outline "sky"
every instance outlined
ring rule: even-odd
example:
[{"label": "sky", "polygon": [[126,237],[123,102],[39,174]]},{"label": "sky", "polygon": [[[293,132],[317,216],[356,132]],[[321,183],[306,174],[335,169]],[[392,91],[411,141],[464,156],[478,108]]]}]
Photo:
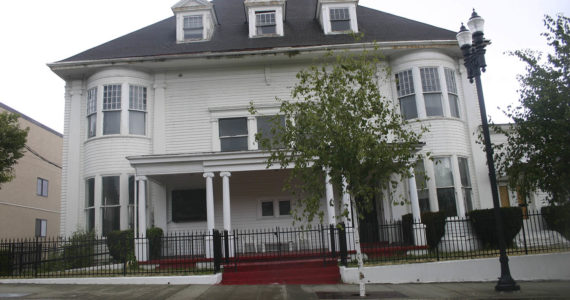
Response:
[{"label": "sky", "polygon": [[[0,101],[51,128],[63,133],[64,117],[64,90],[65,82],[52,72],[46,65],[66,58],[151,24],[172,16],[171,7],[177,0],[100,0],[96,1],[74,0],[27,0],[23,1],[0,1],[0,36],[3,40],[0,55],[2,59],[0,75]],[[493,121],[500,123],[509,121],[496,106],[503,108],[518,101],[516,75],[524,73],[524,65],[515,58],[507,55],[506,51],[525,49],[548,51],[545,39],[539,35],[545,31],[543,23],[544,14],[554,15],[558,12],[570,17],[570,0],[432,0],[428,1],[410,0],[387,1],[381,0],[359,0],[361,5],[454,31],[458,31],[462,22],[467,22],[473,8],[486,20],[485,36],[493,42],[487,49],[487,71],[482,77],[487,110]]]}]

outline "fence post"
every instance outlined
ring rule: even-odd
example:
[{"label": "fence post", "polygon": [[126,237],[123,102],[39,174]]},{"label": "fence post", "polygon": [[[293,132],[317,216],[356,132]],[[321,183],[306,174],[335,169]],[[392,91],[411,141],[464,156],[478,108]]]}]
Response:
[{"label": "fence post", "polygon": [[340,251],[341,265],[347,267],[347,245],[346,230],[345,225],[344,223],[340,223],[340,228],[338,229],[339,235],[339,245]]},{"label": "fence post", "polygon": [[334,224],[330,224],[329,228],[330,238],[331,258],[336,258],[336,249],[335,230],[335,226]]},{"label": "fence post", "polygon": [[229,232],[226,230],[224,230],[224,247],[225,259],[225,263],[228,264],[229,262],[230,255],[229,250]]},{"label": "fence post", "polygon": [[221,269],[220,264],[221,266],[221,237],[219,231],[214,229],[213,232],[213,237],[214,257],[214,273],[219,273]]}]

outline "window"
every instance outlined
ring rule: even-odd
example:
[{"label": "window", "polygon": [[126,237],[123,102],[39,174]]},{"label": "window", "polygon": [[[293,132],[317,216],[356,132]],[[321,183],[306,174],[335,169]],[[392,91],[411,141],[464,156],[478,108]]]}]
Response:
[{"label": "window", "polygon": [[203,39],[203,15],[194,15],[192,16],[185,16],[183,22],[184,40],[196,40]]},{"label": "window", "polygon": [[458,162],[463,195],[466,212],[469,212],[473,210],[472,197],[472,189],[469,172],[468,162],[467,158],[459,157]]},{"label": "window", "polygon": [[35,236],[38,237],[46,237],[47,233],[47,220],[43,219],[36,219],[35,222]]},{"label": "window", "polygon": [[426,175],[424,161],[418,161],[414,169],[417,193],[419,202],[420,210],[422,212],[430,212],[429,193],[429,189],[427,185],[427,177]]},{"label": "window", "polygon": [[121,85],[108,85],[104,86],[103,105],[104,120],[103,121],[103,135],[114,134],[120,134],[121,116]]},{"label": "window", "polygon": [[439,210],[445,212],[447,216],[457,216],[455,193],[451,161],[449,157],[442,157],[434,159],[435,167],[435,176],[437,191],[438,202],[439,206]]},{"label": "window", "polygon": [[219,119],[219,134],[221,149],[222,152],[235,151],[248,150],[248,137],[247,118],[235,118]]},{"label": "window", "polygon": [[103,235],[107,236],[106,235],[112,231],[119,230],[120,228],[120,176],[109,176],[102,178],[102,196],[103,196],[101,208],[102,209],[102,213]]},{"label": "window", "polygon": [[95,198],[94,192],[95,192],[95,178],[91,178],[86,180],[86,197],[85,201],[86,227],[86,231],[89,232],[94,231],[95,227]]},{"label": "window", "polygon": [[406,70],[396,74],[396,80],[398,95],[399,100],[400,104],[401,113],[404,119],[408,120],[418,117],[415,96],[414,83],[413,81],[412,70]]},{"label": "window", "polygon": [[256,13],[256,35],[267,35],[276,34],[276,15],[275,11],[261,11]]},{"label": "window", "polygon": [[[276,127],[275,124],[276,122],[283,127],[285,126],[285,120],[284,116],[260,116],[256,118],[257,120],[257,132],[262,135],[262,138],[272,140],[271,145],[276,144],[277,148],[281,148],[284,146],[277,143],[273,140],[278,134],[277,129],[280,127]],[[264,145],[260,145],[260,149],[268,149],[268,147],[264,147]]]},{"label": "window", "polygon": [[435,67],[430,67],[428,68],[420,68],[420,72],[422,83],[422,87],[424,96],[426,111],[426,116],[443,116],[442,100],[441,94],[441,90],[438,72],[438,69]]},{"label": "window", "polygon": [[144,135],[146,134],[146,120],[147,98],[147,88],[140,86],[132,86],[132,84],[129,88],[129,134]]},{"label": "window", "polygon": [[180,190],[172,191],[172,222],[188,222],[207,221],[206,189],[197,189],[195,190]]},{"label": "window", "polygon": [[40,196],[44,197],[48,197],[48,184],[49,186],[48,180],[40,178],[37,178],[37,195]]},{"label": "window", "polygon": [[97,87],[96,87],[89,89],[87,93],[87,113],[88,133],[88,138],[90,138],[96,136],[97,109]]},{"label": "window", "polygon": [[349,9],[347,8],[331,8],[330,10],[331,30],[337,32],[350,31],[351,29]]},{"label": "window", "polygon": [[451,116],[456,118],[460,118],[457,87],[455,79],[455,73],[452,69],[446,68],[444,70],[446,81],[448,92],[450,110]]},{"label": "window", "polygon": [[291,200],[262,200],[259,207],[260,211],[259,215],[263,218],[268,217],[282,217],[291,216]]}]

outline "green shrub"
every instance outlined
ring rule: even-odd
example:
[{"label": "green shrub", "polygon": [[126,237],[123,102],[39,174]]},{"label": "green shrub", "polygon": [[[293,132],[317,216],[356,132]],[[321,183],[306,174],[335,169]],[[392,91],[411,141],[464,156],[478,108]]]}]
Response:
[{"label": "green shrub", "polygon": [[563,235],[566,239],[570,239],[570,202],[561,206],[552,206],[542,207],[541,212],[543,217],[546,222],[548,229],[556,231]]},{"label": "green shrub", "polygon": [[413,225],[413,215],[411,214],[407,214],[402,216],[402,223],[401,221],[402,226],[402,230],[403,238],[405,245],[412,245],[414,244]]},{"label": "green shrub", "polygon": [[149,242],[149,258],[152,259],[157,259],[161,257],[162,240],[163,234],[163,230],[160,228],[156,227],[152,227],[152,228],[147,229],[146,234],[147,237]]},{"label": "green shrub", "polygon": [[123,231],[113,231],[107,234],[106,240],[108,249],[110,254],[116,262],[122,262],[134,260],[134,234],[133,230],[125,230]]},{"label": "green shrub", "polygon": [[445,232],[445,228],[446,212],[425,212],[421,214],[422,223],[426,225],[426,235],[427,243],[430,249],[435,249],[441,240]]},{"label": "green shrub", "polygon": [[12,275],[13,265],[13,255],[11,251],[6,249],[7,250],[0,250],[0,276],[8,276]]},{"label": "green shrub", "polygon": [[[482,210],[476,210],[472,211],[468,214],[477,235],[482,242],[484,246],[496,249],[498,248],[498,239],[494,213],[494,209],[486,209]],[[522,210],[518,207],[504,207],[499,209],[503,220],[504,234],[505,241],[507,247],[513,247],[513,240],[520,230],[522,226]]]},{"label": "green shrub", "polygon": [[94,261],[95,236],[94,232],[76,231],[69,239],[67,243],[64,245],[63,254],[63,258],[65,267],[70,268],[82,268],[92,266]]}]

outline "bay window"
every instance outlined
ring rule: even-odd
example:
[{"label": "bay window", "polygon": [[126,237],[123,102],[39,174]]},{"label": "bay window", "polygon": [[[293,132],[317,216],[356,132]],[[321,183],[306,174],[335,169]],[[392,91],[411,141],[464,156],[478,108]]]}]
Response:
[{"label": "bay window", "polygon": [[444,69],[446,81],[449,101],[450,111],[451,116],[456,118],[460,118],[457,87],[455,77],[455,73],[452,69],[446,68]]},{"label": "bay window", "polygon": [[147,99],[147,88],[140,86],[135,86],[131,85],[129,88],[129,134],[146,135],[146,121]]},{"label": "bay window", "polygon": [[442,98],[441,89],[437,67],[428,67],[424,68],[420,68],[420,73],[421,77],[423,94],[425,103],[426,115],[429,116],[443,116]]},{"label": "bay window", "polygon": [[117,84],[117,85],[104,85],[103,102],[103,135],[116,134],[120,134],[121,122],[121,85]]},{"label": "bay window", "polygon": [[107,236],[106,235],[112,231],[120,230],[120,176],[108,176],[106,177],[102,177],[102,203],[101,205],[102,215],[103,235]]},{"label": "bay window", "polygon": [[88,90],[87,95],[87,122],[88,132],[87,134],[88,138],[95,137],[96,135],[97,112],[97,86]]},{"label": "bay window", "polygon": [[412,70],[406,70],[396,74],[396,79],[397,89],[400,106],[402,117],[406,120],[412,119],[418,117],[413,79]]},{"label": "bay window", "polygon": [[447,216],[457,216],[456,200],[455,193],[454,183],[451,160],[450,157],[440,157],[434,159],[435,178],[436,184],[438,201],[439,207],[439,211],[445,212]]}]

